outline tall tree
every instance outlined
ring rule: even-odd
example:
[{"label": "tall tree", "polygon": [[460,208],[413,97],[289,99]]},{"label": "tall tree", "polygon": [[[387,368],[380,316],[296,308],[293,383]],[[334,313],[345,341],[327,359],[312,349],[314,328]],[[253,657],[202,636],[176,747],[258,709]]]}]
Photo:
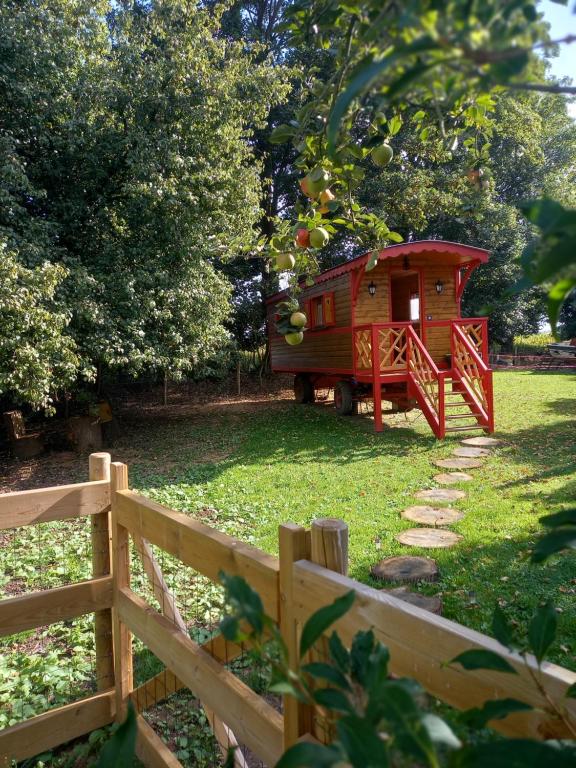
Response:
[{"label": "tall tree", "polygon": [[82,361],[123,368],[136,373],[144,369],[161,369],[175,376],[198,365],[227,340],[223,322],[229,312],[227,283],[213,263],[242,249],[255,237],[254,226],[260,216],[260,165],[254,156],[253,133],[264,126],[268,111],[285,96],[287,88],[282,70],[273,67],[258,45],[231,40],[220,33],[221,8],[207,9],[190,0],[156,0],[150,3],[41,0],[37,2],[6,2],[0,9],[3,51],[0,89],[6,108],[0,117],[0,134],[12,141],[31,186],[29,192],[13,190],[8,177],[1,182],[16,195],[22,214],[20,222],[10,219],[10,210],[4,210],[0,222],[6,239],[20,253],[24,232],[42,226],[47,239],[41,254],[36,246],[37,258],[62,264],[68,272],[56,296],[71,316],[70,329]]}]

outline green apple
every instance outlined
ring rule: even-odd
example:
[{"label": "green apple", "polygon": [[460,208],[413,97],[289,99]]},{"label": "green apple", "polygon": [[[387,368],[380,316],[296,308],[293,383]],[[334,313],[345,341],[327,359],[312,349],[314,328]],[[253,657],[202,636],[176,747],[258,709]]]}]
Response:
[{"label": "green apple", "polygon": [[330,176],[329,172],[322,168],[316,168],[305,177],[307,190],[306,194],[312,198],[316,198],[329,186],[330,180]]},{"label": "green apple", "polygon": [[325,228],[321,227],[315,227],[310,233],[310,243],[312,247],[318,249],[324,247],[329,241],[329,234]]},{"label": "green apple", "polygon": [[277,271],[281,271],[288,270],[292,269],[295,265],[295,257],[290,253],[279,253],[276,257],[275,264]]},{"label": "green apple", "polygon": [[393,157],[393,150],[391,146],[387,144],[383,144],[376,147],[372,150],[371,155],[372,162],[378,167],[384,167],[389,164]]},{"label": "green apple", "polygon": [[285,339],[288,344],[293,346],[298,345],[303,342],[304,335],[302,331],[298,332],[290,332],[285,335]]},{"label": "green apple", "polygon": [[306,315],[300,311],[296,311],[291,314],[290,319],[290,324],[295,327],[301,328],[305,326],[307,319]]}]

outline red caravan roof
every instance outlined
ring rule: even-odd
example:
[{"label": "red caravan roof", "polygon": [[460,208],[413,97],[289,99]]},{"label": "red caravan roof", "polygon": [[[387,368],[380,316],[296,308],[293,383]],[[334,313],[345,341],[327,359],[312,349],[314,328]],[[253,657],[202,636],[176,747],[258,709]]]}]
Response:
[{"label": "red caravan roof", "polygon": [[[387,247],[380,251],[378,260],[390,259],[410,255],[419,255],[437,253],[450,254],[460,257],[458,261],[463,265],[473,262],[486,263],[489,257],[489,251],[475,247],[441,240],[423,240],[421,241],[407,242]],[[364,267],[370,258],[371,252],[365,254],[319,274],[314,279],[315,285],[347,273]],[[287,291],[282,291],[267,299],[267,303],[274,301],[284,295]]]}]

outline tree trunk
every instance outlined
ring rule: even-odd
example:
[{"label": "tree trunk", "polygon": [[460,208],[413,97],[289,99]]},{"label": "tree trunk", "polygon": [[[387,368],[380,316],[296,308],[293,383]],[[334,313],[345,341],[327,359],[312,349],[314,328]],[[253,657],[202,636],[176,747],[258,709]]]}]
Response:
[{"label": "tree trunk", "polygon": [[165,370],[164,375],[163,400],[163,405],[166,406],[168,405],[168,374]]}]

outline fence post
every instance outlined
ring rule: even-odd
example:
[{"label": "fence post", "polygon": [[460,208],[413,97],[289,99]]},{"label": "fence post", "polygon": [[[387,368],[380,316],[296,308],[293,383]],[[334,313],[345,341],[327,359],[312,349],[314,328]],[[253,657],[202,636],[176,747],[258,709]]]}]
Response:
[{"label": "fence post", "polygon": [[[279,560],[280,566],[279,577],[280,599],[279,609],[281,634],[287,647],[290,670],[297,671],[299,664],[299,634],[293,607],[293,563],[302,559],[310,559],[310,534],[304,527],[292,524],[279,525]],[[284,699],[284,750],[288,749],[303,735],[312,731],[312,713],[310,708],[298,702],[294,697],[287,695]]]},{"label": "fence post", "polygon": [[[106,690],[114,685],[114,670],[112,628],[112,614],[110,609],[95,612],[94,622],[95,636],[96,668],[97,691]],[[91,516],[92,573],[94,578],[105,576],[111,573],[111,544],[110,513],[109,509],[104,512]],[[89,481],[110,481],[110,453],[94,453],[89,456]]]},{"label": "fence post", "polygon": [[116,606],[118,588],[130,586],[130,557],[129,534],[127,529],[117,523],[116,492],[128,489],[128,467],[124,464],[115,461],[111,465],[111,498],[112,540],[114,591],[113,627],[114,647],[114,657],[116,700],[116,719],[119,723],[124,720],[126,715],[128,698],[133,686],[133,671],[131,633],[124,623],[120,621]]},{"label": "fence post", "polygon": [[343,520],[335,518],[321,518],[313,521],[311,527],[311,560],[315,563],[343,575],[348,575],[348,526]]},{"label": "fence post", "polygon": [[[313,521],[311,527],[311,561],[328,569],[344,575],[348,575],[348,549],[349,531],[348,526],[343,520],[335,518],[321,518]],[[311,732],[316,739],[323,743],[329,743],[333,740],[335,735],[333,727],[317,715],[313,722]],[[311,660],[323,662],[329,657],[328,643],[326,639],[322,639],[317,645],[318,651],[311,651]]]}]

